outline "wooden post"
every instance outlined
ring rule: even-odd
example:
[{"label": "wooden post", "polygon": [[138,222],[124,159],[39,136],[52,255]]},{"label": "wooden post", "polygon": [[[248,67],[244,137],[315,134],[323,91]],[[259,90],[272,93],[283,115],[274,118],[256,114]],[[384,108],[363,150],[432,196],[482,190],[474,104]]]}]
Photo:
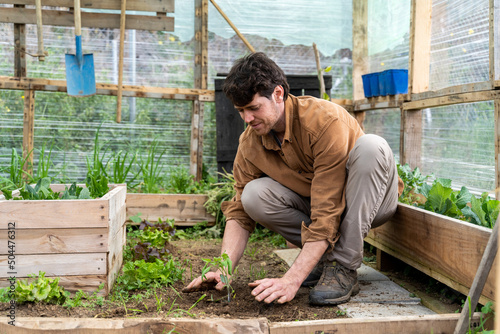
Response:
[{"label": "wooden post", "polygon": [[[368,12],[368,0],[353,0],[353,25],[352,36],[353,40],[352,53],[352,61],[353,69],[352,73],[353,91],[353,101],[359,100],[364,98],[364,95],[361,75],[368,73],[370,70],[368,60],[368,38],[367,34]],[[363,130],[364,128],[363,123],[365,116],[365,111],[354,112],[354,115]]]},{"label": "wooden post", "polygon": [[[432,0],[412,0],[411,11],[410,34],[409,69],[408,93],[411,98],[411,93],[420,93],[429,90],[430,60],[431,17],[432,9]],[[400,161],[403,164],[407,163],[413,168],[420,166],[421,162],[422,126],[422,110],[406,110],[402,108],[401,114]]]},{"label": "wooden post", "polygon": [[[499,39],[500,35],[500,4],[495,0],[489,0],[489,51],[490,79],[493,88],[500,86],[500,43]],[[495,1],[498,4],[495,8]]]},{"label": "wooden post", "polygon": [[126,0],[121,0],[121,5],[120,28],[120,35],[119,56],[118,79],[117,103],[117,107],[116,122],[119,123],[121,122],[122,96],[123,84],[123,66],[124,58],[123,60],[124,54],[124,43],[126,16]]},{"label": "wooden post", "polygon": [[411,11],[410,34],[409,67],[409,81],[408,94],[424,92],[429,90],[430,60],[431,17],[432,11],[432,0],[412,0]]},{"label": "wooden post", "polygon": [[[196,89],[207,89],[208,83],[208,0],[195,0],[195,54],[194,85]],[[204,104],[200,101],[198,96],[193,102],[191,141],[190,172],[195,178],[199,182],[202,178],[203,129],[203,120]]]},{"label": "wooden post", "polygon": [[[22,147],[23,151],[22,155],[26,160],[23,170],[32,176],[33,170],[33,159],[34,137],[34,114],[35,92],[34,90],[25,90],[24,95],[23,131],[23,143]],[[26,77],[27,73],[26,62],[26,29],[25,24],[14,24],[14,77]],[[24,5],[14,5],[15,8],[24,8]]]},{"label": "wooden post", "polygon": [[494,102],[494,116],[495,148],[495,196],[497,200],[500,200],[500,100],[496,99]]},{"label": "wooden post", "polygon": [[323,75],[323,71],[321,67],[319,51],[318,51],[316,43],[313,43],[313,49],[314,51],[316,64],[318,73],[318,77],[320,89],[320,98],[323,98],[325,93],[325,85]]},{"label": "wooden post", "polygon": [[22,169],[30,175],[33,175],[33,159],[34,137],[34,118],[35,96],[35,90],[25,90],[24,103],[23,126],[23,158],[25,159],[25,163]]}]

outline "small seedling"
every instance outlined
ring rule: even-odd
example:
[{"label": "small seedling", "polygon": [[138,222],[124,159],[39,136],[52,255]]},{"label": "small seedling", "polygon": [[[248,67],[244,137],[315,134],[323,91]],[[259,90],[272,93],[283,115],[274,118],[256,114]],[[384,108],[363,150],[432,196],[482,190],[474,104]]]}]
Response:
[{"label": "small seedling", "polygon": [[202,278],[206,280],[206,273],[208,273],[212,266],[216,267],[221,273],[220,275],[221,281],[226,287],[228,295],[228,302],[232,301],[231,300],[231,292],[235,292],[230,283],[231,277],[233,274],[232,262],[228,255],[224,252],[220,257],[215,257],[212,259],[203,259],[205,265],[202,271]]}]

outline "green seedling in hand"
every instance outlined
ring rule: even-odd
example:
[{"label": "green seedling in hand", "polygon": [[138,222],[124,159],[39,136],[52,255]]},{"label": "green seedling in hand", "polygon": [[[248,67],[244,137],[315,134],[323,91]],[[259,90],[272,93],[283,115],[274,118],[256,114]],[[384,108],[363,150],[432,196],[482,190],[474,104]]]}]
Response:
[{"label": "green seedling in hand", "polygon": [[231,300],[231,293],[235,291],[230,284],[231,277],[233,274],[233,269],[232,262],[228,255],[224,252],[220,257],[215,257],[212,259],[203,259],[205,265],[202,271],[202,278],[206,280],[206,273],[208,273],[212,267],[216,267],[221,273],[220,275],[221,281],[226,287],[228,295],[228,302],[232,301]]}]

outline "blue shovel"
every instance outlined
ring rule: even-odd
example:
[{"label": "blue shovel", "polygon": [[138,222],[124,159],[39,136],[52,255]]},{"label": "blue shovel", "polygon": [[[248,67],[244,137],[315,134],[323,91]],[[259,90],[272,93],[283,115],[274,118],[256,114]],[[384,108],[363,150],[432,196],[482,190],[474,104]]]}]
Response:
[{"label": "blue shovel", "polygon": [[70,54],[65,54],[66,71],[67,91],[68,95],[79,97],[94,95],[96,92],[94,65],[93,54],[82,54],[81,28],[80,0],[75,0],[74,3],[75,38],[76,46],[76,55]]}]

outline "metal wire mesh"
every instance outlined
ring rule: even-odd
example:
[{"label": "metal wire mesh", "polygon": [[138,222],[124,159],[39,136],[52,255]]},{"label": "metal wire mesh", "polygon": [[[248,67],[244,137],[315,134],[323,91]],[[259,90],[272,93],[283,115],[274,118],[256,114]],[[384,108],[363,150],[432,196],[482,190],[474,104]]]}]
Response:
[{"label": "metal wire mesh", "polygon": [[430,90],[435,90],[456,85],[485,81],[489,81],[489,0],[437,0],[433,1],[432,12]]}]

